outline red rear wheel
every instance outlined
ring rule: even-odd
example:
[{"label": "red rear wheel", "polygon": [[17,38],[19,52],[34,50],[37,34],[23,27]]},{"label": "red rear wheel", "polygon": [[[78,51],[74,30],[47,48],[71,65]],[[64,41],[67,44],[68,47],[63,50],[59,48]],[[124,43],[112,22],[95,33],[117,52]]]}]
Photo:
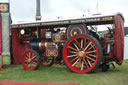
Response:
[{"label": "red rear wheel", "polygon": [[23,67],[27,70],[34,70],[38,68],[40,63],[39,58],[40,58],[38,53],[36,51],[32,50],[27,50],[24,54],[22,58],[22,63]]},{"label": "red rear wheel", "polygon": [[98,41],[98,40],[93,37],[89,35],[77,35],[73,37],[67,41],[64,48],[64,52],[63,53],[65,62],[69,69],[75,72],[80,73],[86,73],[94,71],[96,67],[97,68],[98,67],[102,58],[102,49]]}]

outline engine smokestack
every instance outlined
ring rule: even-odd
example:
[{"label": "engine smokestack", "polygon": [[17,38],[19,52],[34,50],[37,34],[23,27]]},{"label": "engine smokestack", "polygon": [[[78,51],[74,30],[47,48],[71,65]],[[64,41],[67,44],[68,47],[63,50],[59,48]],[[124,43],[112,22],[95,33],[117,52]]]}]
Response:
[{"label": "engine smokestack", "polygon": [[41,17],[40,6],[40,0],[36,0],[36,20],[41,20],[41,19],[42,15]]}]

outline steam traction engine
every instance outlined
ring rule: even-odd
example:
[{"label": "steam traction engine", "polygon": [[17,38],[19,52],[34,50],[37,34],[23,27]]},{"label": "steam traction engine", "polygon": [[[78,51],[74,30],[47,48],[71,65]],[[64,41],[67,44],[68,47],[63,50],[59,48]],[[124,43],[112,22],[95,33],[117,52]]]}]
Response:
[{"label": "steam traction engine", "polygon": [[[56,63],[60,63],[64,61],[68,68],[73,71],[79,73],[85,73],[92,72],[98,67],[102,67],[102,71],[107,71],[111,62],[114,61],[118,64],[121,65],[123,60],[123,55],[124,29],[123,25],[124,21],[122,20],[124,20],[121,14],[116,14],[118,15],[102,16],[96,16],[78,19],[65,20],[55,21],[43,22],[29,23],[15,24],[11,25],[12,30],[13,48],[13,54],[14,62],[17,63],[22,62],[23,67],[28,70],[34,70],[38,68],[40,64],[41,65],[45,67],[51,66],[54,62],[55,61]],[[100,28],[97,26],[101,26],[103,30],[104,29],[107,28],[107,30],[103,32],[98,32],[97,28]]]}]

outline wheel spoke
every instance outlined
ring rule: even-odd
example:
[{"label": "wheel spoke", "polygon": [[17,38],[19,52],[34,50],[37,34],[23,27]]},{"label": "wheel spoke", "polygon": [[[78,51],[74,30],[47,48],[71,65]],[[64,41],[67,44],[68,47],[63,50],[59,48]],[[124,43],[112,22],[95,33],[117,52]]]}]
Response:
[{"label": "wheel spoke", "polygon": [[31,53],[31,57],[35,56],[34,55],[34,53]]},{"label": "wheel spoke", "polygon": [[33,62],[31,63],[32,67],[32,68],[36,66],[37,64],[37,62]]},{"label": "wheel spoke", "polygon": [[28,66],[29,63],[27,61],[24,63]]},{"label": "wheel spoke", "polygon": [[30,68],[31,67],[30,63],[26,65],[29,67]]},{"label": "wheel spoke", "polygon": [[31,59],[33,57],[33,53],[31,51],[30,55]]},{"label": "wheel spoke", "polygon": [[67,47],[75,51],[79,51],[78,50],[70,46]]},{"label": "wheel spoke", "polygon": [[28,57],[29,59],[31,57],[31,53],[29,51],[27,55]]},{"label": "wheel spoke", "polygon": [[88,56],[86,56],[87,58],[95,62],[96,60]]},{"label": "wheel spoke", "polygon": [[33,61],[31,63],[36,65],[38,63]]},{"label": "wheel spoke", "polygon": [[32,68],[36,66],[35,64],[31,64],[31,68]]},{"label": "wheel spoke", "polygon": [[72,64],[72,67],[76,65],[80,59],[77,59],[75,63]]},{"label": "wheel spoke", "polygon": [[33,55],[32,60],[37,57],[35,55],[34,57]]},{"label": "wheel spoke", "polygon": [[86,55],[94,57],[96,58],[96,55],[88,54]]},{"label": "wheel spoke", "polygon": [[33,67],[31,62],[30,64],[30,68],[32,68]]},{"label": "wheel spoke", "polygon": [[79,52],[69,51],[69,53],[72,53],[77,54]]},{"label": "wheel spoke", "polygon": [[72,60],[70,61],[73,62],[78,58],[80,58],[78,56],[76,57]]},{"label": "wheel spoke", "polygon": [[26,54],[25,59],[29,59],[27,55]]},{"label": "wheel spoke", "polygon": [[76,39],[75,41],[76,43],[79,47],[80,49],[80,45]]},{"label": "wheel spoke", "polygon": [[92,45],[92,43],[90,48],[88,48],[88,51],[92,49],[92,48],[96,48]]},{"label": "wheel spoke", "polygon": [[77,51],[79,51],[80,50],[75,43],[72,44],[76,47]]},{"label": "wheel spoke", "polygon": [[84,62],[82,60],[81,70],[83,70],[84,66]]},{"label": "wheel spoke", "polygon": [[85,47],[84,51],[93,43],[91,42],[86,46],[88,47]]},{"label": "wheel spoke", "polygon": [[69,58],[77,56],[78,55],[69,55],[71,56],[66,56]]},{"label": "wheel spoke", "polygon": [[92,66],[91,62],[87,59],[88,64],[89,62],[90,67],[92,67]]},{"label": "wheel spoke", "polygon": [[86,47],[86,39],[84,39],[84,47]]},{"label": "wheel spoke", "polygon": [[79,68],[81,68],[81,59],[80,57],[79,64]]},{"label": "wheel spoke", "polygon": [[91,51],[86,52],[86,54],[93,53],[95,53],[97,51],[95,50]]},{"label": "wheel spoke", "polygon": [[81,39],[81,48],[83,48],[83,39]]},{"label": "wheel spoke", "polygon": [[39,59],[35,58],[37,59],[33,59],[33,61],[37,61]]},{"label": "wheel spoke", "polygon": [[26,59],[23,61],[26,63],[28,63],[28,60]]},{"label": "wheel spoke", "polygon": [[87,68],[89,68],[89,67],[84,57],[83,56],[83,60]]}]

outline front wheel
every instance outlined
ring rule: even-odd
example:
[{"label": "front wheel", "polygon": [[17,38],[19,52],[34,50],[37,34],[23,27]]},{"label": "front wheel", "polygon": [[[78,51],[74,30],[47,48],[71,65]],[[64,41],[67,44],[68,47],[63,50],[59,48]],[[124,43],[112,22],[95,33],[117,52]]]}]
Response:
[{"label": "front wheel", "polygon": [[30,71],[33,70],[37,69],[39,67],[40,63],[40,56],[39,55],[36,51],[32,50],[27,50],[23,55],[22,60],[22,64],[25,69]]},{"label": "front wheel", "polygon": [[63,50],[64,60],[68,68],[73,71],[79,73],[86,73],[93,72],[99,65],[101,61],[103,53],[102,55],[102,49],[100,44],[97,39],[89,35],[84,35],[80,34],[82,35],[77,35],[72,37],[67,41]]}]

